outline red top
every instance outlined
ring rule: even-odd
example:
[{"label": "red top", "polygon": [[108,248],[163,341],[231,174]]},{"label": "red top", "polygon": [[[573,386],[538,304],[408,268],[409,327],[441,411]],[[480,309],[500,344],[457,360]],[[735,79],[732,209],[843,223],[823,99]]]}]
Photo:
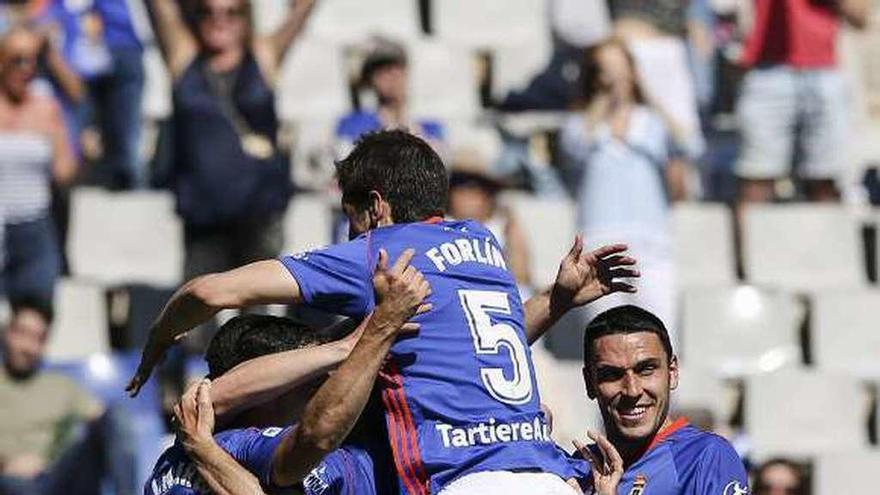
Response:
[{"label": "red top", "polygon": [[838,14],[834,9],[832,1],[814,0],[754,0],[754,25],[745,45],[742,62],[746,67],[764,63],[791,65],[796,68],[812,68],[831,67],[836,65],[835,44],[838,28]]}]

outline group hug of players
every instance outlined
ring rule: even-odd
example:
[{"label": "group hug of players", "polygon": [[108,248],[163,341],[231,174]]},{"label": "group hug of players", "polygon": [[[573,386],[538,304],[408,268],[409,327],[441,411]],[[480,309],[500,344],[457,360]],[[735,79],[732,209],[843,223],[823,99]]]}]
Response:
[{"label": "group hug of players", "polygon": [[192,279],[176,292],[156,320],[129,392],[137,393],[169,347],[187,331],[212,318],[220,309],[269,304],[305,305],[351,318],[334,328],[315,331],[286,318],[258,315],[241,315],[222,325],[205,352],[210,376],[187,391],[175,409],[178,441],[159,458],[144,495],[213,493],[227,495],[272,493],[339,494],[502,494],[747,495],[749,482],[739,457],[724,439],[668,417],[670,392],[678,386],[678,365],[664,323],[644,308],[623,305],[601,314],[589,323],[584,334],[584,379],[587,395],[600,406],[606,434],[588,433],[593,442],[569,454],[551,439],[547,412],[542,408],[529,347],[566,312],[611,293],[636,291],[628,281],[640,276],[624,245],[611,245],[588,251],[579,237],[562,261],[553,287],[522,302],[495,237],[474,220],[444,220],[448,189],[446,168],[431,147],[416,136],[397,130],[367,134],[337,167],[343,209],[351,224],[349,242]]}]

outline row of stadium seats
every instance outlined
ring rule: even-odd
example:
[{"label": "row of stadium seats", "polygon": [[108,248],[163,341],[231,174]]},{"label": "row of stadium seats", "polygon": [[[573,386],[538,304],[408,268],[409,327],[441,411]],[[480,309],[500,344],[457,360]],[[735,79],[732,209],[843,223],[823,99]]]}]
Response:
[{"label": "row of stadium seats", "polygon": [[[808,293],[827,290],[866,288],[869,284],[862,230],[865,225],[878,225],[880,213],[856,214],[841,206],[809,204],[751,205],[744,212],[744,265],[747,282],[764,287]],[[173,199],[164,192],[113,193],[93,188],[78,188],[72,193],[70,232],[67,252],[73,276],[105,285],[136,283],[171,286],[181,283],[182,237],[180,222],[173,213]],[[682,287],[726,287],[735,283],[733,222],[730,210],[720,205],[692,203],[675,206],[673,214],[674,243]],[[541,286],[552,283],[559,261],[570,245],[575,230],[573,205],[566,201],[547,201],[516,193],[505,199],[521,221],[529,240],[533,260],[532,273],[535,284]],[[287,253],[328,244],[331,237],[332,212],[335,200],[316,194],[299,194],[293,200],[285,220]]]}]

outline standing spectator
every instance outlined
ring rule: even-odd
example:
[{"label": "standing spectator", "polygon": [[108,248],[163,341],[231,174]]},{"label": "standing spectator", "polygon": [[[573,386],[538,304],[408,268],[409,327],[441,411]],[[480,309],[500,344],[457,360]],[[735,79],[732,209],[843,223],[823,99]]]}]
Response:
[{"label": "standing spectator", "polygon": [[781,458],[777,458],[766,461],[756,469],[753,483],[755,495],[808,495],[807,487],[802,470],[797,464],[789,460]]},{"label": "standing spectator", "polygon": [[68,140],[60,107],[51,96],[36,93],[31,90],[31,83],[36,73],[41,46],[40,36],[25,27],[15,27],[0,40],[0,207],[3,211],[6,232],[5,247],[7,263],[1,275],[10,299],[29,295],[51,302],[55,283],[60,271],[60,248],[50,212],[52,183],[65,186],[71,183],[76,172],[75,161]]},{"label": "standing spectator", "polygon": [[566,171],[573,176],[566,182],[576,189],[575,194],[578,205],[578,226],[588,242],[600,244],[609,239],[625,242],[639,260],[643,276],[637,294],[617,294],[596,303],[591,309],[597,312],[633,300],[672,322],[675,317],[675,276],[669,228],[669,202],[684,198],[684,163],[678,159],[680,146],[674,130],[657,110],[648,104],[637,77],[634,61],[622,41],[611,39],[600,44],[587,52],[584,69],[586,103],[583,111],[571,116],[561,130],[560,147]]},{"label": "standing spectator", "polygon": [[203,273],[221,271],[244,263],[277,256],[282,246],[281,220],[292,191],[288,160],[278,148],[274,88],[280,62],[289,47],[301,30],[314,4],[313,0],[297,0],[276,33],[265,37],[253,34],[250,2],[246,0],[198,0],[189,29],[175,0],[150,0],[155,30],[173,80],[173,158],[170,185],[176,196],[178,213],[182,217],[185,231],[185,277],[190,278]]},{"label": "standing spectator", "polygon": [[445,137],[445,130],[442,123],[433,119],[413,120],[409,114],[408,101],[408,65],[406,53],[403,47],[397,43],[384,38],[377,37],[371,40],[369,49],[361,70],[360,84],[370,89],[376,99],[376,109],[359,109],[342,118],[337,125],[336,134],[342,149],[341,157],[346,155],[358,137],[368,132],[389,129],[403,128],[421,137],[430,143],[434,149],[440,151]]},{"label": "standing spectator", "polygon": [[139,158],[139,148],[141,124],[141,106],[144,83],[143,48],[127,2],[123,0],[83,0],[76,2],[61,0],[50,0],[41,16],[45,21],[57,25],[60,29],[62,49],[65,57],[76,72],[88,84],[88,97],[84,105],[75,110],[77,135],[92,124],[93,119],[97,119],[103,152],[98,181],[114,188],[141,188],[147,186],[147,174],[144,163]]},{"label": "standing spectator", "polygon": [[608,0],[608,8],[612,20],[614,34],[624,40],[634,56],[638,70],[644,85],[645,96],[654,102],[681,131],[683,137],[699,156],[705,146],[698,113],[696,88],[689,58],[687,41],[689,34],[688,16],[689,0]]},{"label": "standing spectator", "polygon": [[99,493],[102,476],[109,472],[104,466],[111,466],[117,495],[133,495],[134,465],[131,457],[123,454],[122,443],[117,444],[112,456],[105,450],[123,439],[119,435],[122,417],[116,414],[105,414],[104,406],[70,379],[56,372],[42,370],[42,362],[52,317],[51,307],[41,300],[12,300],[12,318],[2,335],[3,368],[0,372],[0,442],[0,493],[8,495],[95,495]]},{"label": "standing spectator", "polygon": [[[746,24],[750,24],[741,62],[750,69],[743,82],[737,109],[744,146],[736,170],[741,181],[739,198],[741,202],[767,202],[774,198],[774,180],[788,177],[793,164],[798,178],[803,179],[807,198],[816,201],[838,201],[839,193],[835,181],[844,164],[848,114],[845,81],[837,65],[836,50],[840,17],[855,27],[862,28],[867,23],[868,0],[748,0],[742,4],[746,11],[742,16]],[[795,153],[796,143],[800,145],[799,153]]]}]

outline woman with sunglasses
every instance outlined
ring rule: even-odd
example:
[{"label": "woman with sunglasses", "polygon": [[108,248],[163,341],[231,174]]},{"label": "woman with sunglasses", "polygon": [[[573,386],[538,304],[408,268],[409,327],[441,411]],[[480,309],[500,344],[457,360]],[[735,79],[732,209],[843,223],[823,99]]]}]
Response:
[{"label": "woman with sunglasses", "polygon": [[5,289],[9,298],[34,297],[51,302],[55,281],[60,274],[61,258],[57,235],[50,213],[52,185],[67,186],[74,180],[76,165],[65,128],[60,106],[53,97],[33,89],[32,83],[37,73],[38,59],[43,48],[42,38],[29,28],[17,26],[10,29],[0,40],[0,208],[3,220],[6,263],[0,278],[0,294]]},{"label": "woman with sunglasses", "polygon": [[191,15],[183,16],[177,0],[148,0],[154,28],[173,81],[173,150],[169,183],[176,196],[178,213],[182,217],[185,231],[185,277],[190,278],[206,272],[222,271],[248,262],[277,256],[282,246],[281,219],[292,191],[288,161],[278,148],[274,88],[279,66],[286,52],[303,27],[314,5],[314,0],[294,0],[278,29],[270,36],[258,36],[253,31],[250,1],[246,0],[196,0]]}]

